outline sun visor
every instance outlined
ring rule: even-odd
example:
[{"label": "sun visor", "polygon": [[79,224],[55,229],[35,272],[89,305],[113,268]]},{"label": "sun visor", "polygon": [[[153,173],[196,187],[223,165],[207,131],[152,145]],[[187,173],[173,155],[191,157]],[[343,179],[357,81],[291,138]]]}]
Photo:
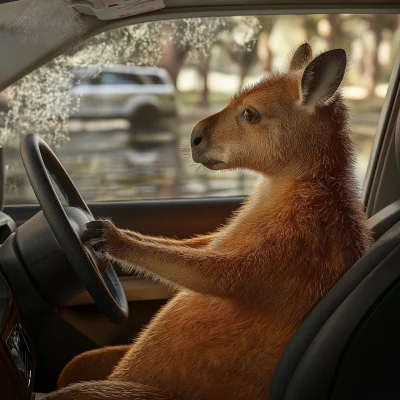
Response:
[{"label": "sun visor", "polygon": [[81,13],[94,16],[101,20],[112,20],[150,12],[165,8],[164,0],[66,0],[69,5]]}]

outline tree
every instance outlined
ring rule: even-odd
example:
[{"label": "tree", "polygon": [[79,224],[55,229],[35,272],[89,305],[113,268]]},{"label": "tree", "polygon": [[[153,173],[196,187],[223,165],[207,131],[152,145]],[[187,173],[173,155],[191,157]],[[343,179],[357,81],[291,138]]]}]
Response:
[{"label": "tree", "polygon": [[369,95],[374,95],[376,86],[380,78],[380,70],[379,55],[378,51],[383,38],[383,33],[386,28],[393,31],[397,28],[397,19],[395,15],[390,15],[372,14],[365,16],[365,20],[369,23],[369,40],[364,42],[365,48],[363,62],[363,78],[367,88]]},{"label": "tree", "polygon": [[258,38],[257,49],[257,54],[258,58],[261,62],[264,70],[269,75],[272,71],[273,55],[269,47],[269,40],[271,31],[275,23],[275,17],[271,16],[265,16],[259,18],[260,23],[261,27],[261,31]]},{"label": "tree", "polygon": [[185,63],[196,67],[203,81],[203,89],[201,94],[200,105],[208,106],[209,101],[208,77],[213,48],[217,44],[224,47],[239,66],[241,71],[242,81],[257,58],[255,46],[259,29],[258,19],[254,17],[242,17],[224,18],[197,18],[166,22],[164,29],[163,48],[161,65],[169,71],[175,84],[181,69]]},{"label": "tree", "polygon": [[187,54],[189,50],[189,43],[180,43],[178,40],[174,41],[177,32],[184,28],[179,26],[183,22],[179,21],[174,23],[175,31],[171,23],[167,23],[163,24],[163,36],[172,39],[166,40],[164,39],[162,43],[162,53],[160,62],[160,66],[166,69],[169,73],[175,86],[177,86],[177,81],[179,73],[184,63]]},{"label": "tree", "polygon": [[258,52],[257,43],[262,27],[258,18],[254,17],[238,17],[229,20],[229,28],[228,33],[221,42],[222,42],[227,50],[230,57],[239,67],[239,90],[243,89],[244,81],[250,70],[258,60]]},{"label": "tree", "polygon": [[233,42],[230,48],[229,53],[231,59],[238,64],[239,68],[239,85],[238,89],[241,90],[244,85],[244,81],[249,72],[251,68],[255,64],[258,59],[257,48],[256,46],[252,46],[249,50],[241,48],[234,43]]},{"label": "tree", "polygon": [[161,65],[168,70],[176,87],[179,73],[185,62],[194,64],[197,68],[200,75],[203,79],[203,88],[200,101],[201,105],[207,106],[209,102],[208,75],[212,49],[218,39],[219,33],[225,29],[227,18],[195,18],[193,19],[185,19],[166,22],[164,25],[164,35],[162,43],[163,50],[162,53]]}]

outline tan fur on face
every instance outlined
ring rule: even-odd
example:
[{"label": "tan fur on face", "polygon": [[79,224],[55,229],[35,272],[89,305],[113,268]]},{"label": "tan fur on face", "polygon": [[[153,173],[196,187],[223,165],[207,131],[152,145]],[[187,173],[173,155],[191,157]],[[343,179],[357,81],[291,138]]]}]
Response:
[{"label": "tan fur on face", "polygon": [[[276,76],[265,80],[234,98],[224,110],[201,121],[195,129],[204,131],[207,145],[197,162],[209,159],[220,160],[225,164],[217,169],[245,168],[255,170],[269,177],[278,175],[290,178],[310,177],[316,175],[321,167],[321,159],[331,158],[332,145],[336,147],[336,141],[346,140],[346,147],[342,142],[343,151],[352,151],[352,145],[346,125],[347,121],[347,111],[339,95],[323,109],[314,112],[305,107],[301,106],[302,94],[300,90],[301,71],[290,71],[289,73]],[[260,123],[253,124],[245,123],[241,118],[241,114],[246,107],[252,107],[259,111],[262,117]]]},{"label": "tan fur on face", "polygon": [[[309,46],[305,45],[295,53],[289,73],[271,77],[239,95],[222,111],[200,122],[193,131],[193,136],[203,134],[204,142],[193,152],[195,161],[210,164],[214,168],[249,168],[261,173],[258,185],[239,210],[222,228],[211,234],[181,241],[165,238],[150,237],[118,229],[110,221],[102,222],[101,236],[91,241],[101,249],[106,258],[121,263],[128,271],[139,271],[181,289],[178,295],[165,306],[139,336],[108,378],[114,383],[128,382],[164,390],[182,400],[267,400],[273,371],[286,345],[307,314],[338,280],[363,254],[371,243],[371,237],[357,192],[353,168],[354,156],[347,118],[347,110],[340,96],[336,94],[328,102],[319,100],[304,107],[301,86],[301,77],[311,55]],[[246,124],[240,120],[244,107],[256,107],[262,117],[258,123]],[[89,383],[85,386],[71,387],[71,392],[79,390],[82,400],[86,390],[101,390]],[[148,400],[156,398],[150,389],[146,389]],[[104,394],[108,386],[106,381],[100,384]]]},{"label": "tan fur on face", "polygon": [[[203,155],[204,159],[216,159],[225,163],[223,169],[234,168],[246,168],[270,174],[275,173],[277,168],[283,168],[284,154],[285,150],[282,134],[283,125],[286,120],[297,117],[294,107],[300,100],[298,73],[292,73],[271,78],[263,81],[253,88],[246,91],[232,100],[230,104],[222,111],[200,122],[196,128],[203,130],[207,146]],[[253,107],[262,113],[262,121],[258,124],[247,124],[241,119],[241,114],[246,107]],[[288,136],[291,132],[283,132]]]}]

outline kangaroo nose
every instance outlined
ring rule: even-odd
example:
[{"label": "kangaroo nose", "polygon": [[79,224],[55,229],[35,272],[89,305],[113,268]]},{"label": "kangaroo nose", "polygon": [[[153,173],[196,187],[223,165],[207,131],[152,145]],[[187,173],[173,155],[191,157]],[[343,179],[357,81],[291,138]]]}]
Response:
[{"label": "kangaroo nose", "polygon": [[192,147],[196,147],[196,146],[200,145],[203,139],[202,135],[198,135],[200,136],[195,136],[192,141]]},{"label": "kangaroo nose", "polygon": [[198,125],[193,128],[193,129],[191,137],[191,145],[192,149],[199,146],[203,141],[204,136],[203,134],[203,130],[201,126]]}]

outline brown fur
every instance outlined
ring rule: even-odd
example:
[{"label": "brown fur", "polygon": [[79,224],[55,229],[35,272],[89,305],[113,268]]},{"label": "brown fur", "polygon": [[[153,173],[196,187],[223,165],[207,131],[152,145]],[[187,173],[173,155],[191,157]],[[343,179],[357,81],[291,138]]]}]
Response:
[{"label": "brown fur", "polygon": [[181,400],[176,397],[161,390],[139,384],[128,382],[102,381],[93,381],[91,382],[85,382],[76,384],[60,390],[47,396],[45,400],[150,400]]},{"label": "brown fur", "polygon": [[120,346],[104,347],[99,349],[88,351],[77,356],[64,368],[58,379],[58,387],[65,387],[72,383],[80,381],[105,380],[112,371],[112,370],[122,358],[126,354],[130,347],[130,345],[124,345]]},{"label": "brown fur", "polygon": [[[302,106],[303,96],[300,84],[303,70],[311,60],[311,49],[305,45],[295,53],[288,73],[272,77],[236,96],[224,110],[200,122],[193,130],[192,139],[202,134],[202,146],[193,147],[193,159],[213,169],[248,168],[260,172],[259,184],[240,209],[225,226],[208,236],[181,242],[164,238],[153,238],[120,230],[107,220],[104,224],[105,238],[93,242],[102,243],[106,257],[120,263],[130,270],[136,269],[182,289],[159,313],[139,336],[108,378],[113,382],[134,382],[162,389],[184,400],[266,400],[272,374],[286,345],[307,314],[337,281],[361,256],[371,243],[371,236],[357,195],[353,169],[354,158],[346,108],[340,96],[336,94],[326,104],[314,108]],[[243,110],[249,107],[258,110],[262,117],[258,123],[248,123],[243,118]],[[88,383],[87,389],[100,390],[101,384]],[[159,399],[150,394],[146,399]],[[83,396],[78,399],[101,398]]]}]

